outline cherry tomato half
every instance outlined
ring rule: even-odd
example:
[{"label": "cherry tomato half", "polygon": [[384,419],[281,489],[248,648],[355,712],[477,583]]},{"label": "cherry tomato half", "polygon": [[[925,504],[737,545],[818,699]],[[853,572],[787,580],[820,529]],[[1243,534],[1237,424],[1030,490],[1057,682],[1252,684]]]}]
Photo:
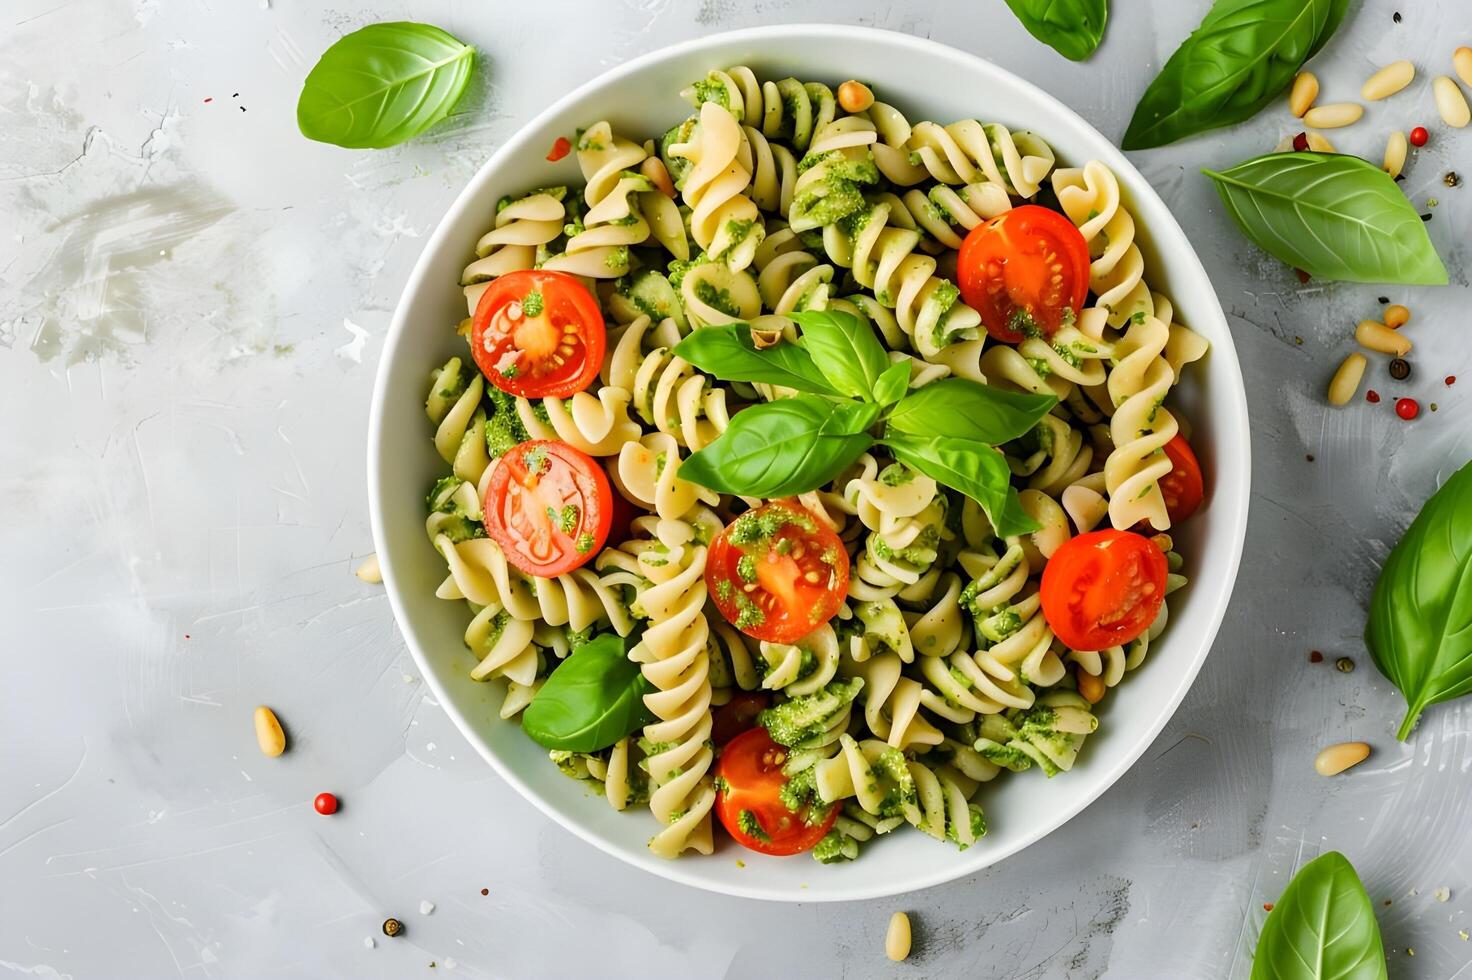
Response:
[{"label": "cherry tomato half", "polygon": [[1170,473],[1158,481],[1172,526],[1178,524],[1191,516],[1199,507],[1202,502],[1204,493],[1203,477],[1199,463],[1189,443],[1178,434],[1162,447],[1173,468]]},{"label": "cherry tomato half", "polygon": [[566,397],[587,387],[598,373],[604,354],[607,334],[597,300],[574,276],[558,271],[520,270],[496,278],[480,297],[473,320],[471,344],[475,362],[487,379],[506,392],[527,397]]},{"label": "cherry tomato half", "polygon": [[1154,622],[1163,602],[1167,570],[1166,558],[1157,545],[1140,534],[1107,528],[1073,537],[1056,550],[1044,568],[1039,595],[1045,619],[1060,641],[1073,650],[1094,651],[1128,643],[1144,632]]},{"label": "cherry tomato half", "polygon": [[1076,316],[1088,293],[1090,262],[1087,244],[1079,231],[1066,216],[1040,205],[1025,205],[1006,212],[972,229],[963,242],[958,257],[957,277],[963,300],[980,314],[990,336],[1005,343],[1019,343],[1033,330],[1050,337],[1063,322],[1065,309]]},{"label": "cherry tomato half", "polygon": [[787,780],[782,770],[788,750],[771,739],[765,728],[754,728],[737,736],[723,749],[717,766],[718,784],[715,811],[722,824],[736,841],[749,849],[772,855],[792,855],[811,849],[825,836],[836,820],[839,807],[833,806],[813,823],[808,822],[815,816],[806,808],[793,812],[779,797]]},{"label": "cherry tomato half", "polygon": [[770,705],[771,697],[765,692],[747,692],[736,695],[728,702],[717,709],[714,714],[712,740],[717,747],[723,746],[739,735],[755,727],[758,715]]},{"label": "cherry tomato half", "polygon": [[744,633],[757,639],[785,643],[796,641],[832,618],[848,593],[849,556],[837,534],[795,501],[772,501],[740,515],[719,534],[710,547],[705,574],[708,589],[722,615]]},{"label": "cherry tomato half", "polygon": [[588,454],[557,440],[532,440],[518,444],[495,461],[483,503],[485,527],[512,565],[531,575],[551,578],[583,565],[603,548],[611,526],[613,491],[603,470]]}]

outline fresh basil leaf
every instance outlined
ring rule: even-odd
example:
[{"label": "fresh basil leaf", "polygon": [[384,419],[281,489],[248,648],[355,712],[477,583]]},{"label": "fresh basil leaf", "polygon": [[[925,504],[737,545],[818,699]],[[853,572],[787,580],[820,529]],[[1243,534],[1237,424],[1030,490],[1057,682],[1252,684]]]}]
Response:
[{"label": "fresh basil leaf", "polygon": [[1181,44],[1143,94],[1121,144],[1126,151],[1160,146],[1194,134],[1247,120],[1283,93],[1300,67],[1327,41],[1344,16],[1348,0],[1217,0],[1198,28]]},{"label": "fresh basil leaf", "polygon": [[1004,457],[995,449],[972,440],[946,436],[924,437],[897,432],[882,439],[897,460],[976,501],[980,505],[1000,538],[1030,533],[1040,526],[1022,510],[1015,491],[1010,484],[1011,472]]},{"label": "fresh basil leaf", "polygon": [[587,753],[605,749],[654,719],[642,698],[655,689],[642,675],[639,665],[627,659],[631,639],[612,633],[603,633],[575,649],[546,679],[520,717],[523,729],[533,740],[550,749]]},{"label": "fresh basil leaf", "polygon": [[886,432],[926,437],[940,433],[993,446],[1018,438],[1032,429],[1057,403],[1057,397],[1010,391],[962,378],[947,378],[928,384],[905,396],[888,416]]},{"label": "fresh basil leaf", "polygon": [[1228,211],[1250,240],[1282,261],[1319,279],[1357,282],[1444,285],[1448,275],[1416,211],[1388,174],[1366,161],[1347,155],[1303,152],[1270,154],[1250,160],[1223,172],[1203,171],[1214,180]]},{"label": "fresh basil leaf", "polygon": [[1409,709],[1396,737],[1406,739],[1420,714],[1427,706],[1472,693],[1472,462],[1463,466],[1428,500],[1386,560],[1371,598],[1365,641],[1379,670],[1403,693]]},{"label": "fresh basil leaf", "polygon": [[722,380],[766,383],[810,393],[837,397],[840,393],[814,364],[810,353],[801,346],[783,341],[770,348],[756,350],[749,326],[743,322],[698,328],[676,345],[673,352],[697,368]]},{"label": "fresh basil leaf", "polygon": [[1386,980],[1387,970],[1382,940],[1369,896],[1352,866],[1341,853],[1330,851],[1303,866],[1286,887],[1263,924],[1253,960],[1251,980]]},{"label": "fresh basil leaf", "polygon": [[1083,61],[1092,54],[1100,42],[1106,23],[1108,8],[1108,0],[1006,0],[1007,5],[1030,34],[1070,60]]},{"label": "fresh basil leaf", "polygon": [[307,138],[350,148],[379,148],[398,144],[415,136],[446,117],[461,97],[470,79],[475,50],[437,27],[419,23],[395,22],[370,25],[343,37],[328,48],[306,78],[297,107],[298,128]]},{"label": "fresh basil leaf", "polygon": [[804,311],[788,314],[802,328],[801,345],[808,351],[813,363],[837,390],[846,395],[873,401],[878,378],[890,367],[885,348],[875,336],[871,327],[853,315],[842,311]]},{"label": "fresh basil leaf", "polygon": [[724,493],[763,498],[785,497],[812,490],[827,484],[874,442],[867,431],[878,417],[880,406],[871,403],[833,402],[814,395],[799,395],[748,408],[734,415],[726,431],[712,443],[687,458],[680,466],[679,477]]},{"label": "fresh basil leaf", "polygon": [[874,387],[873,399],[881,406],[890,406],[900,401],[908,390],[912,365],[909,360],[902,360],[891,365],[880,375]]}]

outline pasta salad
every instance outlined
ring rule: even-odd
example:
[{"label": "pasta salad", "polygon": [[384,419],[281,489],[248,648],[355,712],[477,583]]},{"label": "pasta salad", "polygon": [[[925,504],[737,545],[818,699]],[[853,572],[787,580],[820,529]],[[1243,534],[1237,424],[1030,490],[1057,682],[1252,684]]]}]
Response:
[{"label": "pasta salad", "polygon": [[861,85],[760,79],[745,66],[713,71],[682,93],[695,110],[663,135],[642,142],[596,121],[571,144],[584,186],[546,186],[503,197],[462,278],[469,316],[458,326],[469,348],[434,372],[426,404],[436,447],[451,471],[429,491],[427,533],[449,568],[438,596],[468,603],[472,677],[505,683],[501,718],[516,719],[562,771],[597,788],[615,810],[647,807],[656,819],[650,849],[662,857],[714,851],[717,823],[741,845],[769,854],[811,853],[823,863],[856,858],[862,843],[908,824],[965,850],[986,834],[982,786],[1005,772],[1066,772],[1099,722],[1095,706],[1142,661],[1167,622],[1166,596],[1186,583],[1168,530],[1203,503],[1202,471],[1168,402],[1172,386],[1208,346],[1145,281],[1146,267],[1114,174],[1099,161],[1063,168],[1040,136],[974,120],[913,122]]}]

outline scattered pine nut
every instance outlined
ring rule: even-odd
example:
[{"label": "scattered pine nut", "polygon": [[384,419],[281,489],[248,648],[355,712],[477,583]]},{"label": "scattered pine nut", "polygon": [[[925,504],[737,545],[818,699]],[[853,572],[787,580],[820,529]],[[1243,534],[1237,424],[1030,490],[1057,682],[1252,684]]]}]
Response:
[{"label": "scattered pine nut", "polygon": [[1393,178],[1399,176],[1403,171],[1408,152],[1408,144],[1404,132],[1397,130],[1391,133],[1388,139],[1382,168]]},{"label": "scattered pine nut", "polygon": [[1363,762],[1369,755],[1371,750],[1369,744],[1362,742],[1346,742],[1326,747],[1316,757],[1314,761],[1315,770],[1321,775],[1332,776],[1343,772]]},{"label": "scattered pine nut", "polygon": [[254,712],[254,724],[258,745],[262,753],[269,757],[278,757],[284,752],[286,741],[284,732],[278,718],[270,708],[265,706],[258,706]]},{"label": "scattered pine nut", "polygon": [[1107,687],[1101,676],[1091,674],[1080,668],[1077,673],[1077,686],[1079,694],[1092,705],[1100,702],[1106,693]]},{"label": "scattered pine nut", "polygon": [[875,100],[874,94],[868,86],[854,80],[849,80],[841,84],[837,91],[837,100],[845,112],[855,113],[864,111],[872,106]]},{"label": "scattered pine nut", "polygon": [[1319,92],[1319,83],[1315,75],[1310,72],[1305,71],[1296,74],[1289,96],[1289,104],[1290,110],[1295,117],[1302,118],[1312,106]]},{"label": "scattered pine nut", "polygon": [[1357,103],[1335,103],[1311,108],[1304,115],[1304,122],[1310,127],[1324,129],[1341,128],[1352,124],[1360,119],[1364,111],[1363,107]]},{"label": "scattered pine nut", "polygon": [[641,173],[651,181],[660,192],[672,198],[676,196],[676,190],[666,167],[661,159],[656,156],[647,156],[641,165]]},{"label": "scattered pine nut", "polygon": [[1433,79],[1433,91],[1438,110],[1444,122],[1453,128],[1462,128],[1472,121],[1472,110],[1457,83],[1448,76],[1442,75]]},{"label": "scattered pine nut", "polygon": [[1355,332],[1355,339],[1362,346],[1371,350],[1403,358],[1412,348],[1412,344],[1408,337],[1380,322],[1371,320],[1362,320],[1358,325]]},{"label": "scattered pine nut", "polygon": [[1353,353],[1347,356],[1336,371],[1329,385],[1327,397],[1331,405],[1343,406],[1357,395],[1368,361],[1362,354]]},{"label": "scattered pine nut", "polygon": [[1409,310],[1406,306],[1399,304],[1391,304],[1384,310],[1383,321],[1386,326],[1394,329],[1398,329],[1410,321],[1411,315]]},{"label": "scattered pine nut", "polygon": [[1415,70],[1414,65],[1409,60],[1401,60],[1386,66],[1373,74],[1362,86],[1361,96],[1368,101],[1379,101],[1397,93],[1407,87],[1414,80]]},{"label": "scattered pine nut", "polygon": [[888,958],[892,961],[899,962],[905,960],[909,955],[911,950],[912,934],[910,920],[905,912],[900,911],[893,914],[889,923],[885,940],[885,951]]},{"label": "scattered pine nut", "polygon": [[378,555],[372,554],[358,566],[355,572],[356,577],[365,583],[374,584],[381,584],[383,580]]},{"label": "scattered pine nut", "polygon": [[1465,84],[1472,86],[1472,47],[1462,46],[1456,49],[1452,59],[1454,68],[1457,74]]},{"label": "scattered pine nut", "polygon": [[1307,131],[1306,136],[1307,144],[1309,149],[1315,152],[1326,153],[1336,153],[1338,152],[1334,145],[1326,138],[1314,131]]}]

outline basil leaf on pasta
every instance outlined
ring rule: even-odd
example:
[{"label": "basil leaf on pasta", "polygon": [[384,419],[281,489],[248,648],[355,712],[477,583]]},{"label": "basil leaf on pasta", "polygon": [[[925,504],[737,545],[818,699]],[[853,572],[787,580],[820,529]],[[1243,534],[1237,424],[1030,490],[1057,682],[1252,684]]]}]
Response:
[{"label": "basil leaf on pasta", "polygon": [[908,389],[912,366],[910,360],[903,360],[893,364],[880,375],[874,387],[874,400],[882,406],[890,406],[901,400]]},{"label": "basil leaf on pasta", "polygon": [[522,714],[522,727],[531,738],[549,749],[586,753],[605,749],[654,719],[642,698],[655,690],[643,676],[639,666],[628,659],[627,652],[634,638],[610,633],[601,634],[576,649],[548,676]]},{"label": "basil leaf on pasta", "polygon": [[1229,213],[1250,240],[1284,262],[1318,279],[1353,282],[1445,285],[1448,275],[1416,210],[1388,174],[1364,160],[1347,155],[1304,152],[1270,154],[1246,161],[1221,173],[1208,170]]},{"label": "basil leaf on pasta", "polygon": [[1072,61],[1084,61],[1094,52],[1101,40],[1107,18],[1109,0],[1004,0],[1029,33]]},{"label": "basil leaf on pasta", "polygon": [[878,417],[878,405],[854,402],[837,403],[812,395],[799,395],[751,407],[735,415],[725,433],[706,447],[688,457],[680,467],[679,478],[725,493],[762,498],[784,497],[813,490],[829,482],[874,442],[867,431]]},{"label": "basil leaf on pasta", "polygon": [[942,484],[959,491],[977,502],[986,514],[998,536],[1005,537],[1029,533],[1038,529],[1039,525],[1023,511],[1010,482],[1011,472],[1005,459],[999,451],[971,440],[947,436],[922,437],[903,434],[886,435],[884,442],[896,459]]},{"label": "basil leaf on pasta", "polygon": [[341,38],[329,47],[307,76],[297,106],[298,127],[306,138],[350,148],[383,148],[411,139],[447,116],[463,94],[470,79],[475,49],[435,26],[409,22],[371,24]]},{"label": "basil leaf on pasta", "polygon": [[815,367],[844,395],[873,400],[878,379],[890,366],[884,347],[875,336],[871,327],[853,315],[842,311],[805,311],[788,314],[802,329],[801,344],[808,352]]},{"label": "basil leaf on pasta", "polygon": [[809,352],[799,345],[780,340],[775,346],[759,350],[755,347],[749,325],[743,322],[697,329],[674,347],[674,353],[697,368],[723,380],[766,383],[810,393],[834,396],[841,394],[816,367]]},{"label": "basil leaf on pasta", "polygon": [[1018,438],[1030,431],[1057,402],[1056,397],[1014,392],[960,378],[947,378],[932,383],[906,395],[887,417],[887,432],[926,437],[942,432],[961,440],[970,440],[992,446]]}]

